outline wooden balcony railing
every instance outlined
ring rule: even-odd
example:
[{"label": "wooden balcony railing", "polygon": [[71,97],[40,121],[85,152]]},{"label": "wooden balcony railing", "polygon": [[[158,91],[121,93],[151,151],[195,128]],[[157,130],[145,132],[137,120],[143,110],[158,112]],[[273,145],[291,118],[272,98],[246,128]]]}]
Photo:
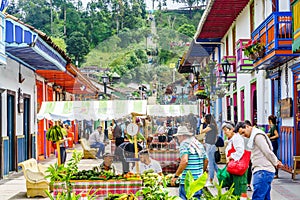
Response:
[{"label": "wooden balcony railing", "polygon": [[244,55],[244,53],[243,49],[245,46],[250,40],[251,39],[239,39],[236,43],[236,59],[237,73],[249,73],[253,71],[253,61],[249,59],[249,58]]},{"label": "wooden balcony railing", "polygon": [[254,68],[264,64],[268,65],[268,67],[272,66],[276,66],[287,61],[292,59],[295,56],[292,51],[292,12],[272,12],[267,19],[263,21],[260,25],[252,34],[252,40],[257,40],[261,42],[261,43],[265,45],[265,52],[264,56],[255,60],[253,64]]}]

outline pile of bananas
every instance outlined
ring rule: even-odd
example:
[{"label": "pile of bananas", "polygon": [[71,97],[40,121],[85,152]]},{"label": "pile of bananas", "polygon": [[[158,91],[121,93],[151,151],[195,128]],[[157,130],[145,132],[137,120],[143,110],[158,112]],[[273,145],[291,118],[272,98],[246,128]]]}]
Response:
[{"label": "pile of bananas", "polygon": [[50,141],[56,142],[63,139],[63,128],[62,130],[61,126],[56,125],[51,127],[47,130],[46,134],[46,138],[49,142]]},{"label": "pile of bananas", "polygon": [[[167,187],[172,187],[171,184],[171,180],[174,176],[174,174],[169,174],[165,176],[165,180],[167,185]],[[175,183],[175,187],[178,187],[179,186],[179,182],[180,182],[178,178]]]},{"label": "pile of bananas", "polygon": [[141,177],[143,181],[144,186],[153,186],[159,183],[160,181],[161,183],[161,178],[159,174],[156,173],[155,174],[153,169],[151,169],[144,171],[141,175]]},{"label": "pile of bananas", "polygon": [[139,198],[135,197],[135,195],[131,193],[132,194],[110,194],[104,199],[107,200],[136,200]]}]

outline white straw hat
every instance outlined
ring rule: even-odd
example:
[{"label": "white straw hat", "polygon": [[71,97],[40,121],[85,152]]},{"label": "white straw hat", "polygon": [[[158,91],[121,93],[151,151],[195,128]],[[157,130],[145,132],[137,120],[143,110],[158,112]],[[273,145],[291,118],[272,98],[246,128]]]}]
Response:
[{"label": "white straw hat", "polygon": [[174,136],[185,135],[191,136],[194,134],[190,132],[189,132],[188,128],[185,126],[179,126],[176,134],[172,135]]}]

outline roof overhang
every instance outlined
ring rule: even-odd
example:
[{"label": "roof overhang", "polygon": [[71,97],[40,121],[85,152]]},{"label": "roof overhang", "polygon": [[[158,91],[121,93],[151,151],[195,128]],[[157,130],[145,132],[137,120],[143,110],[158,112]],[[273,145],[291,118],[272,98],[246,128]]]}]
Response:
[{"label": "roof overhang", "polygon": [[210,39],[214,40],[217,39],[221,40],[224,36],[228,30],[232,23],[246,6],[249,2],[249,0],[210,0],[207,5],[206,9],[203,14],[197,29],[197,31],[194,37],[197,41],[205,39]]},{"label": "roof overhang", "polygon": [[52,70],[36,70],[36,73],[45,78],[47,82],[51,83],[55,83],[57,85],[61,86],[68,92],[74,94],[95,94],[98,90],[87,78],[82,75],[80,71],[79,71],[73,66],[69,64],[66,68],[67,69],[66,71]]},{"label": "roof overhang", "polygon": [[204,41],[198,42],[194,40],[193,40],[188,50],[188,51],[182,59],[180,63],[179,62],[178,71],[180,73],[192,73],[193,71],[192,66],[196,63],[200,64],[203,60],[204,59],[210,55],[214,49],[216,47],[221,44],[220,42],[216,41]]},{"label": "roof overhang", "polygon": [[8,15],[6,18],[6,28],[5,41],[6,51],[7,55],[23,64],[28,67],[34,70],[57,70],[66,71],[65,67],[68,61],[66,57],[65,59],[57,50],[61,51],[58,47],[53,44],[51,46],[46,42],[41,34],[31,29],[35,29],[30,27],[30,26],[23,23]]},{"label": "roof overhang", "polygon": [[[249,2],[249,0],[210,0],[207,4],[207,6],[202,16],[200,21],[191,46],[190,46],[189,50],[182,59],[184,59],[178,69],[180,73],[188,72],[192,72],[191,66],[195,60],[200,63],[201,59],[210,55],[214,52],[214,49],[220,45],[222,39],[232,24],[232,23],[246,6]],[[197,51],[198,46],[199,46],[206,51],[207,55],[205,56],[200,55],[200,56],[195,55],[192,53]]]}]

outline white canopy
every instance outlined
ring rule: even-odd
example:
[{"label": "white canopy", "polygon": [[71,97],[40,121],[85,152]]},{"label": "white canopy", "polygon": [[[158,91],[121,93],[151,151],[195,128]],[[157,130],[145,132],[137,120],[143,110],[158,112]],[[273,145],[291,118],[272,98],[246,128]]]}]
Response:
[{"label": "white canopy", "polygon": [[147,100],[109,100],[107,101],[69,101],[43,102],[40,110],[37,116],[38,119],[43,119],[45,118],[51,120],[67,120],[65,119],[72,120],[76,119],[79,120],[99,120],[97,119],[103,120],[118,119],[129,115],[133,112],[141,114],[146,114]]},{"label": "white canopy", "polygon": [[188,115],[191,114],[199,115],[199,110],[197,105],[147,105],[147,115],[154,116],[166,117],[171,116],[175,117]]}]

